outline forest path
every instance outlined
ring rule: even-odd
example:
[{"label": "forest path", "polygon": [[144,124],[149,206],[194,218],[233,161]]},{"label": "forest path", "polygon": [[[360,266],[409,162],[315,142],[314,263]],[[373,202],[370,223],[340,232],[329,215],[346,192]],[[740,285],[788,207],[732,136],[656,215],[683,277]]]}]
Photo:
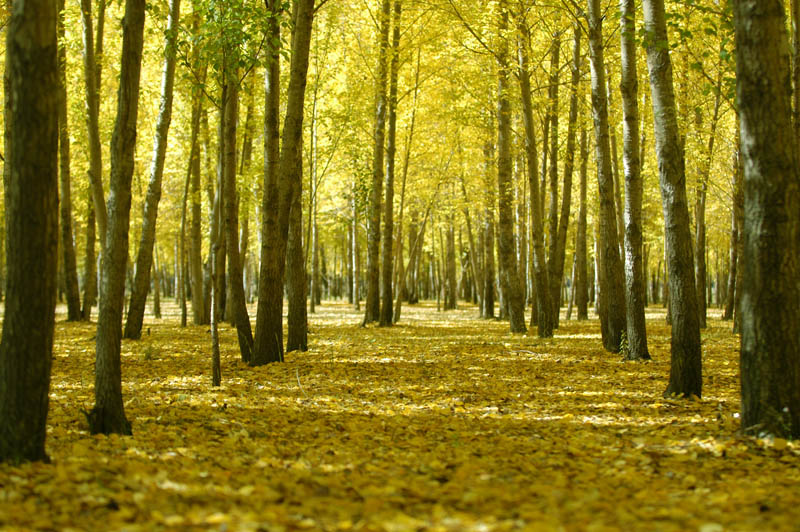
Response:
[{"label": "forest path", "polygon": [[222,388],[210,388],[210,338],[206,327],[177,328],[174,307],[166,309],[165,320],[146,319],[144,340],[123,342],[123,391],[134,436],[89,436],[80,409],[92,406],[94,325],[57,323],[47,449],[54,463],[0,467],[0,528],[47,530],[519,530],[792,530],[799,521],[800,444],[743,438],[738,433],[738,341],[717,318],[704,333],[704,396],[702,400],[661,399],[668,377],[669,337],[661,309],[651,309],[648,322],[653,363],[626,363],[602,350],[597,322],[564,321],[552,340],[508,334],[506,322],[477,320],[474,306],[441,314],[430,303],[404,307],[402,324],[391,328],[359,328],[360,315],[345,305],[325,302],[310,319],[309,353],[288,353],[285,363],[252,369],[239,362],[234,329],[222,326]]}]

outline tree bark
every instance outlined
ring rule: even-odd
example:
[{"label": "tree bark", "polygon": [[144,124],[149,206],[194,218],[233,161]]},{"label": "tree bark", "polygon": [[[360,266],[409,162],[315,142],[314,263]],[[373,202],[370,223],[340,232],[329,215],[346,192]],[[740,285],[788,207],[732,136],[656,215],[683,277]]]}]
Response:
[{"label": "tree bark", "polygon": [[380,270],[381,210],[382,191],[384,176],[384,156],[387,110],[387,89],[388,77],[386,60],[389,43],[389,32],[391,4],[390,0],[383,0],[379,21],[378,42],[378,59],[375,92],[375,121],[373,131],[373,147],[372,176],[369,206],[367,245],[367,289],[365,305],[365,313],[362,326],[380,320]]},{"label": "tree bark", "polygon": [[[195,325],[209,324],[209,310],[204,289],[202,250],[201,176],[200,145],[199,139],[200,119],[202,112],[203,98],[200,91],[193,91],[192,95],[191,126],[190,136],[191,142],[190,155],[191,195],[190,193],[191,209],[190,242],[189,259],[192,294],[192,307],[193,321]],[[199,61],[199,49],[194,49],[193,54],[193,64],[197,65]],[[200,80],[204,81],[206,76],[206,68],[204,64],[201,68]],[[197,20],[192,24],[197,25]]]},{"label": "tree bark", "polygon": [[91,190],[88,190],[86,237],[84,261],[84,289],[83,302],[81,312],[81,317],[82,321],[90,321],[92,309],[96,302],[97,296],[97,270],[95,249],[96,235],[96,220],[93,200],[91,196]]},{"label": "tree bark", "polygon": [[7,179],[5,189],[7,263],[6,296],[0,353],[0,462],[47,461],[45,446],[57,288],[58,220],[58,158],[60,90],[57,33],[58,10],[55,0],[32,0],[13,4],[7,31],[5,67],[10,91],[6,119],[8,145],[6,152]]},{"label": "tree bark", "polygon": [[111,145],[111,172],[109,202],[109,215],[106,251],[102,260],[100,303],[96,341],[95,405],[88,415],[91,434],[108,433],[131,434],[131,426],[124,413],[121,384],[120,350],[125,271],[128,261],[128,234],[131,200],[131,182],[133,173],[142,53],[145,12],[145,0],[126,0],[123,27],[123,36],[117,114]]},{"label": "tree bark", "polygon": [[131,339],[140,339],[141,335],[146,300],[150,287],[150,275],[152,267],[152,257],[159,203],[161,196],[162,177],[164,169],[169,127],[171,122],[176,54],[177,26],[180,20],[180,0],[171,0],[165,40],[165,57],[162,75],[160,107],[153,144],[153,152],[150,171],[150,179],[143,209],[140,241],[136,260],[134,284],[130,298],[128,312],[123,337]]},{"label": "tree bark", "polygon": [[587,133],[586,128],[581,127],[580,148],[581,163],[580,174],[580,200],[576,236],[576,284],[575,288],[576,294],[577,320],[588,320],[588,269],[587,246],[587,173],[588,151]]},{"label": "tree bark", "polygon": [[[303,252],[302,233],[302,194],[298,193],[294,198],[290,214],[287,247],[287,296],[288,300],[287,333],[287,352],[299,350],[304,352],[308,350],[308,337],[307,279],[306,264]],[[302,160],[297,160],[298,172],[302,172]],[[312,290],[311,301],[313,302],[315,295]]]},{"label": "tree bark", "polygon": [[[551,43],[549,90],[550,95],[549,99],[551,112],[550,120],[549,149],[549,200],[548,217],[549,231],[547,261],[550,301],[552,306],[551,317],[553,328],[558,328],[561,300],[561,276],[558,271],[557,258],[559,251],[559,240],[558,179],[559,115],[560,55],[561,42],[560,35],[556,33]],[[547,150],[548,146],[543,146],[543,152]],[[540,194],[544,195],[546,190],[542,189]]]},{"label": "tree bark", "polygon": [[65,30],[63,17],[64,5],[64,0],[58,0],[58,35],[59,43],[58,54],[59,102],[58,109],[59,131],[59,154],[61,243],[62,259],[66,287],[67,321],[79,321],[81,317],[81,305],[77,272],[77,267],[75,249],[73,241],[70,160],[70,143],[67,108],[66,56]]},{"label": "tree bark", "polygon": [[507,299],[508,305],[510,328],[511,333],[523,333],[527,331],[524,315],[525,297],[520,291],[516,254],[514,249],[513,190],[511,160],[511,110],[510,101],[508,46],[505,34],[508,24],[508,14],[504,1],[501,0],[499,7],[499,31],[501,35],[497,53],[498,70],[497,109],[497,141],[498,231],[498,257],[500,269],[500,283],[503,297]]},{"label": "tree bark", "polygon": [[[292,40],[289,83],[280,157],[277,158],[278,149],[277,126],[278,121],[279,85],[278,54],[276,50],[268,63],[265,87],[266,96],[265,115],[265,177],[262,231],[262,250],[255,346],[250,365],[262,365],[270,362],[283,361],[282,302],[290,213],[295,194],[300,192],[302,173],[296,162],[302,158],[303,112],[310,42],[314,11],[314,0],[296,0]],[[279,28],[272,26],[272,38],[277,36]],[[278,6],[270,4],[274,12]]]},{"label": "tree bark", "polygon": [[602,27],[599,0],[588,0],[588,17],[592,94],[592,107],[595,137],[599,199],[597,257],[599,282],[597,304],[601,325],[602,340],[605,349],[611,352],[618,352],[621,346],[622,336],[626,326],[626,308],[624,296],[624,279],[622,263],[619,253],[619,246],[609,139],[609,129]]},{"label": "tree bark", "polygon": [[642,242],[642,206],[643,182],[640,169],[638,87],[638,78],[636,60],[635,29],[635,0],[620,0],[621,71],[620,88],[622,97],[623,123],[623,162],[625,185],[625,231],[624,246],[626,258],[625,263],[625,291],[627,315],[627,348],[624,354],[628,360],[651,359],[648,348],[645,315],[645,295],[646,285],[643,271]]},{"label": "tree bark", "polygon": [[651,36],[647,44],[647,61],[650,77],[655,133],[666,237],[665,241],[669,279],[670,307],[672,321],[670,381],[664,395],[701,396],[702,386],[702,368],[700,336],[694,275],[693,255],[686,192],[684,158],[678,127],[672,78],[672,66],[668,51],[665,15],[663,0],[644,0],[643,5],[646,32]]},{"label": "tree bark", "polygon": [[387,144],[386,148],[386,165],[384,189],[384,217],[382,251],[381,291],[382,303],[379,320],[379,326],[391,326],[393,322],[393,241],[394,223],[393,216],[396,146],[397,100],[399,61],[400,29],[400,23],[402,8],[402,0],[394,0],[393,5],[392,18],[393,34],[392,38],[389,80]]},{"label": "tree bark", "polygon": [[741,147],[744,164],[744,271],[741,301],[741,363],[742,427],[745,432],[792,438],[800,437],[800,290],[800,262],[797,257],[800,228],[800,178],[797,160],[797,147],[791,122],[791,96],[789,83],[789,48],[786,36],[783,1],[734,0],[733,4],[737,49],[737,99],[739,106]]}]

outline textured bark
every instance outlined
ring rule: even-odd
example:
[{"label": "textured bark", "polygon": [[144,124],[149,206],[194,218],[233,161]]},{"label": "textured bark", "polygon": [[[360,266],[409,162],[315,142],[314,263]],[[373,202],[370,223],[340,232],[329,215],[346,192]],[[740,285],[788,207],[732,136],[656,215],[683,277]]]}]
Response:
[{"label": "textured bark", "polygon": [[638,87],[638,78],[636,61],[635,28],[635,0],[620,0],[621,75],[620,86],[623,115],[623,162],[625,185],[625,237],[624,242],[625,258],[625,292],[627,315],[627,348],[624,354],[628,360],[651,359],[648,348],[645,316],[645,299],[646,284],[644,274],[642,251],[642,206],[643,182],[640,169]]},{"label": "textured bark", "polygon": [[[287,246],[287,296],[288,302],[287,331],[286,352],[297,350],[308,351],[308,337],[307,276],[302,239],[303,228],[302,223],[302,194],[298,193],[295,197],[291,208]],[[299,172],[302,172],[302,161],[298,159]],[[311,300],[315,297],[312,291]]]},{"label": "textured bark", "polygon": [[176,53],[177,26],[180,19],[180,0],[171,0],[165,40],[165,57],[162,75],[160,105],[153,145],[153,152],[150,170],[150,179],[143,209],[140,239],[136,261],[134,280],[123,337],[131,339],[139,339],[141,335],[146,300],[150,287],[150,274],[152,267],[152,259],[159,202],[161,197],[162,179],[164,169],[169,127],[171,123]]},{"label": "textured bark", "polygon": [[89,176],[102,255],[105,248],[105,242],[107,234],[108,216],[106,208],[102,177],[102,152],[99,128],[99,101],[100,81],[99,66],[97,62],[97,52],[101,46],[102,34],[99,26],[102,22],[105,2],[101,0],[99,9],[98,26],[96,43],[93,33],[92,0],[81,0],[81,12],[83,28],[83,52],[86,117],[89,151]]},{"label": "textured bark", "polygon": [[73,240],[70,160],[70,143],[67,108],[66,56],[65,30],[63,18],[64,0],[58,0],[58,38],[59,42],[58,57],[59,98],[58,105],[59,135],[59,156],[60,218],[62,262],[64,270],[68,321],[77,321],[81,319],[81,305],[77,272],[76,254]]},{"label": "textured bark", "polygon": [[797,160],[797,148],[790,119],[791,97],[789,82],[789,48],[786,36],[783,3],[777,0],[735,0],[733,4],[737,47],[737,99],[740,103],[741,147],[744,165],[744,275],[741,300],[741,363],[742,427],[745,432],[792,438],[800,437],[800,296],[800,262],[798,255],[800,240],[800,183]]},{"label": "textured bark", "polygon": [[537,165],[538,159],[536,148],[535,127],[533,119],[533,107],[531,95],[529,58],[528,51],[529,36],[525,21],[519,21],[518,26],[521,32],[522,39],[518,46],[519,75],[525,136],[525,144],[529,191],[529,208],[531,220],[531,244],[533,249],[534,293],[530,325],[537,327],[538,336],[542,338],[552,337],[554,322],[552,315],[553,306],[550,300],[549,277],[544,248],[544,230]]},{"label": "textured bark", "polygon": [[393,244],[394,222],[394,194],[396,143],[398,73],[399,67],[400,23],[402,8],[402,0],[393,0],[392,23],[393,29],[392,36],[389,81],[387,137],[383,211],[384,216],[381,264],[381,291],[382,305],[380,311],[379,322],[380,326],[389,326],[393,324]]},{"label": "textured bark", "polygon": [[515,248],[513,209],[513,195],[511,145],[511,119],[508,50],[505,34],[508,24],[508,15],[503,0],[500,1],[499,28],[501,38],[497,53],[498,66],[497,113],[497,141],[498,231],[498,260],[500,268],[500,284],[503,296],[507,301],[511,333],[523,333],[527,331],[524,314],[525,300],[520,288]]},{"label": "textured bark", "polygon": [[81,311],[81,320],[86,321],[90,321],[92,309],[96,302],[97,296],[97,269],[95,249],[96,235],[96,219],[94,209],[94,205],[90,189],[88,192],[86,234],[84,262],[84,288],[83,301]]},{"label": "textured bark", "polygon": [[672,322],[670,380],[664,395],[700,396],[702,389],[702,369],[700,336],[695,287],[693,255],[686,190],[684,159],[678,128],[672,77],[672,68],[668,50],[664,5],[663,0],[643,0],[645,27],[651,38],[647,44],[647,61],[650,78],[656,143],[665,227],[665,238],[669,283],[670,307]]},{"label": "textured bark", "polygon": [[380,270],[381,210],[382,191],[384,176],[384,156],[387,110],[387,96],[388,72],[386,60],[389,43],[389,32],[391,4],[390,0],[382,0],[382,5],[379,22],[378,43],[378,63],[376,69],[375,102],[374,106],[375,120],[373,130],[373,150],[372,175],[367,225],[367,288],[365,306],[365,313],[362,325],[378,321],[380,316]]},{"label": "textured bark", "polygon": [[579,182],[580,200],[576,233],[576,247],[575,302],[577,309],[577,320],[583,320],[588,319],[588,271],[587,248],[587,171],[588,153],[587,130],[581,127],[580,147],[581,165]]},{"label": "textured bark", "polygon": [[622,336],[626,326],[626,308],[624,296],[624,278],[622,262],[619,253],[619,246],[609,139],[609,129],[602,27],[599,0],[588,0],[588,26],[591,72],[593,122],[594,122],[596,160],[598,180],[598,208],[597,276],[599,281],[597,305],[601,323],[602,340],[605,349],[612,352],[618,352],[621,346]]},{"label": "textured bark", "polygon": [[[297,163],[302,158],[303,109],[307,76],[309,51],[314,11],[314,0],[296,0],[286,111],[279,160],[277,134],[279,90],[278,52],[274,53],[268,65],[265,86],[266,97],[265,114],[265,179],[263,207],[261,264],[258,309],[254,350],[251,365],[260,365],[283,360],[282,303],[290,213],[295,194],[299,193],[301,185],[301,169]],[[273,38],[278,34],[278,27],[273,27]]]},{"label": "textured bark", "polygon": [[236,161],[238,109],[239,92],[238,71],[230,66],[226,74],[228,87],[227,98],[224,102],[225,108],[223,130],[224,145],[222,167],[224,183],[224,224],[230,292],[227,296],[231,302],[232,320],[236,327],[241,360],[248,363],[251,359],[254,341],[244,293],[242,265],[240,259],[239,241],[238,204],[236,181],[237,166]]},{"label": "textured bark", "polygon": [[106,249],[102,262],[100,304],[96,341],[95,404],[88,416],[91,433],[110,433],[131,434],[131,427],[124,413],[121,384],[120,350],[125,271],[128,261],[128,234],[131,200],[131,182],[133,173],[139,93],[145,12],[145,0],[126,0],[125,8],[117,113],[111,145],[111,173],[109,199],[109,222]]},{"label": "textured bark", "polygon": [[5,184],[7,267],[5,310],[0,348],[0,462],[46,461],[45,444],[57,288],[58,218],[58,112],[60,95],[59,84],[58,49],[56,35],[57,5],[55,0],[30,0],[14,3],[7,28],[6,53],[6,68],[9,90],[6,123],[9,144],[6,151],[7,180]]}]

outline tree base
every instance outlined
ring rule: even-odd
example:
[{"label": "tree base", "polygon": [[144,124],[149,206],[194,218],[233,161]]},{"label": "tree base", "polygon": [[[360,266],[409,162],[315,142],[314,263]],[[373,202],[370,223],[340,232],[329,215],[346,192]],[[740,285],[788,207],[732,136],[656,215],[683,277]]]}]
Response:
[{"label": "tree base", "polygon": [[114,415],[103,407],[96,406],[90,411],[83,411],[89,425],[90,435],[103,434],[107,435],[111,434],[132,435],[132,430],[131,425],[124,415],[124,413]]}]

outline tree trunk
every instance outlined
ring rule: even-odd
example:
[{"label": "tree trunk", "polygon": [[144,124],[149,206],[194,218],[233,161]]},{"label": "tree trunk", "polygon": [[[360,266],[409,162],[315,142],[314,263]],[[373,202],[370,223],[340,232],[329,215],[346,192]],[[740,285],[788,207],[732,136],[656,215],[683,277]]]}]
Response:
[{"label": "tree trunk", "polygon": [[59,43],[58,54],[59,102],[58,109],[59,131],[59,151],[61,243],[62,258],[66,288],[67,316],[67,321],[79,321],[81,317],[81,307],[75,249],[73,241],[70,163],[70,142],[68,122],[67,103],[65,31],[63,18],[64,0],[58,0],[58,35]]},{"label": "tree trunk", "polygon": [[609,131],[602,26],[599,0],[588,0],[588,16],[592,93],[592,107],[596,146],[599,209],[598,214],[597,271],[599,280],[597,306],[601,324],[602,341],[605,349],[611,352],[619,352],[626,323],[626,308],[624,296],[624,279],[622,263],[619,253],[619,246],[609,139]]},{"label": "tree trunk", "polygon": [[701,396],[702,386],[702,370],[700,336],[694,276],[694,266],[685,183],[684,157],[678,130],[672,79],[672,66],[668,51],[665,15],[663,0],[643,0],[645,27],[649,35],[653,36],[647,47],[647,62],[650,76],[655,134],[666,236],[667,260],[669,277],[670,307],[672,321],[670,381],[664,395],[693,396]]},{"label": "tree trunk", "polygon": [[643,272],[642,241],[642,206],[643,182],[640,169],[638,87],[638,78],[636,61],[635,28],[635,0],[620,0],[621,72],[620,89],[622,97],[623,119],[623,161],[625,185],[625,229],[624,248],[626,257],[625,262],[625,292],[627,315],[627,348],[624,354],[628,360],[651,359],[648,348],[645,315],[645,299],[646,284]]},{"label": "tree trunk", "polygon": [[[303,231],[302,218],[302,193],[297,193],[294,198],[290,213],[288,238],[287,243],[287,294],[288,298],[287,335],[286,352],[299,350],[304,352],[308,350],[308,338],[307,278],[306,263],[303,251],[302,235]],[[298,172],[302,172],[302,159],[297,161]],[[312,291],[311,297],[312,305],[316,296]],[[319,286],[318,282],[315,287]]]},{"label": "tree trunk", "polygon": [[244,294],[242,265],[240,261],[239,240],[238,205],[236,183],[236,148],[239,90],[238,69],[226,64],[227,99],[223,103],[225,107],[223,129],[224,143],[222,169],[224,183],[224,225],[230,292],[228,296],[231,302],[232,315],[230,317],[236,326],[241,360],[246,363],[250,361],[254,342]]},{"label": "tree trunk", "polygon": [[[255,346],[251,365],[262,365],[270,362],[283,361],[282,302],[290,213],[295,194],[300,194],[302,175],[297,163],[302,157],[303,112],[310,42],[314,11],[314,0],[296,0],[293,30],[289,85],[287,92],[286,112],[279,160],[278,155],[278,143],[279,75],[277,50],[268,63],[265,86],[266,92],[265,121],[265,173],[262,232],[262,250]],[[273,25],[271,37],[278,38],[278,28]],[[273,11],[278,7],[271,4]]]},{"label": "tree trunk", "polygon": [[391,326],[393,322],[393,241],[394,223],[393,216],[396,145],[397,101],[397,92],[399,63],[400,25],[402,6],[402,0],[394,0],[392,16],[393,33],[391,47],[388,106],[388,125],[386,150],[384,194],[384,217],[382,251],[381,291],[382,305],[380,311],[379,322],[380,326]]},{"label": "tree trunk", "polygon": [[499,28],[501,36],[497,54],[498,65],[497,114],[497,141],[498,231],[498,257],[500,269],[500,283],[503,297],[507,300],[509,313],[510,331],[514,333],[526,333],[524,313],[524,297],[520,290],[517,262],[514,247],[513,194],[511,159],[511,113],[508,76],[509,72],[508,55],[508,46],[504,34],[508,25],[508,15],[504,2],[500,1]]},{"label": "tree trunk", "polygon": [[128,261],[128,234],[131,200],[131,182],[133,173],[142,53],[145,4],[144,0],[126,0],[123,24],[123,36],[117,114],[111,145],[111,172],[109,202],[109,223],[106,250],[102,260],[100,303],[96,340],[95,405],[88,416],[91,434],[104,433],[131,434],[131,427],[124,413],[121,384],[120,350],[125,271]]},{"label": "tree trunk", "polygon": [[56,3],[49,0],[32,0],[15,3],[7,28],[6,67],[10,91],[6,119],[7,135],[6,166],[8,170],[5,191],[7,263],[6,297],[0,353],[0,462],[47,461],[45,446],[57,287],[56,280],[58,257],[58,176],[59,104],[62,94],[59,90],[58,48],[56,27],[58,15]]},{"label": "tree trunk", "polygon": [[161,273],[159,267],[158,248],[156,243],[154,243],[153,258],[154,258],[153,263],[153,311],[155,318],[160,319],[162,318],[161,311],[160,299],[161,287]]},{"label": "tree trunk", "polygon": [[355,198],[355,185],[353,188],[352,213],[351,229],[352,231],[352,257],[353,279],[353,286],[352,286],[354,310],[360,311],[360,279],[361,275],[360,262],[359,230],[358,218],[359,220],[357,204]]},{"label": "tree trunk", "polygon": [[83,305],[81,311],[81,319],[88,322],[91,318],[92,307],[95,305],[97,297],[97,270],[95,249],[96,235],[96,221],[93,200],[89,189],[87,208],[86,237],[84,263],[84,286]]},{"label": "tree trunk", "polygon": [[800,194],[796,144],[790,119],[791,97],[788,83],[789,65],[783,3],[776,0],[765,1],[737,0],[733,2],[737,49],[737,99],[739,103],[741,150],[744,162],[744,272],[741,303],[741,363],[742,427],[745,432],[791,438],[800,438],[800,304],[798,246],[797,236],[800,231]]},{"label": "tree trunk", "polygon": [[136,261],[134,284],[130,299],[127,317],[123,337],[131,339],[140,339],[141,335],[146,300],[150,287],[150,275],[152,267],[152,257],[159,203],[161,196],[162,177],[164,169],[169,127],[171,122],[176,54],[177,27],[180,19],[180,0],[170,0],[170,11],[166,30],[165,47],[166,52],[162,74],[160,107],[153,144],[153,152],[150,171],[150,177],[142,217],[141,234]]},{"label": "tree trunk", "polygon": [[581,127],[580,148],[581,163],[580,174],[580,201],[576,234],[576,292],[577,320],[588,320],[588,276],[587,239],[587,173],[588,151],[587,134],[586,127]]},{"label": "tree trunk", "polygon": [[[558,128],[559,120],[560,51],[561,45],[560,35],[556,33],[551,44],[550,72],[549,85],[551,115],[550,119],[549,150],[549,188],[548,229],[549,233],[548,246],[548,261],[547,265],[550,296],[550,302],[552,306],[551,317],[553,328],[558,328],[561,303],[561,276],[558,271],[557,259],[559,252],[558,224],[559,220],[558,199],[558,158],[559,136]],[[547,146],[543,146],[543,151],[548,150]],[[541,189],[541,194],[545,195],[545,190]]]},{"label": "tree trunk", "polygon": [[[193,321],[195,325],[209,324],[209,310],[205,296],[203,273],[202,244],[201,179],[200,143],[199,139],[200,119],[202,112],[203,98],[199,91],[194,91],[192,95],[191,124],[190,139],[191,137],[190,159],[189,163],[191,179],[191,216],[189,262],[192,291],[192,303]],[[194,48],[193,53],[193,64],[197,65],[199,61],[199,48]],[[202,82],[206,77],[206,66],[202,65],[200,77]],[[193,23],[195,28],[197,25],[197,18]]]}]

